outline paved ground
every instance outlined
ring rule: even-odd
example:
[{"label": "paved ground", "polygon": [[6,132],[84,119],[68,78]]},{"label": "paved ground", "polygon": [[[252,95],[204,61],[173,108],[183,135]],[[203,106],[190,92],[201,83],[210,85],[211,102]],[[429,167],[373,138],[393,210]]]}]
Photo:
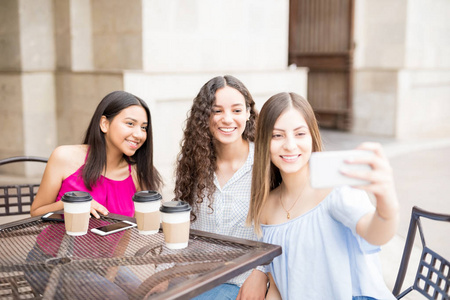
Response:
[{"label": "paved ground", "polygon": [[[387,244],[383,248],[381,256],[384,275],[387,284],[391,290],[394,284],[403,249],[409,223],[411,208],[415,205],[430,211],[450,213],[450,139],[424,139],[401,141],[395,139],[364,136],[329,130],[321,130],[326,150],[351,150],[363,141],[373,141],[381,143],[384,147],[393,168],[396,182],[396,186],[401,206],[401,214],[400,225],[396,236]],[[450,257],[450,224],[441,224],[437,225],[424,223],[424,227],[427,237],[427,241],[431,248],[436,247],[444,257]],[[412,283],[412,279],[416,270],[415,266],[409,270],[405,284]],[[0,184],[17,181],[22,179],[0,176]],[[412,261],[417,261],[421,250],[419,242],[412,255]],[[413,292],[403,299],[423,299]],[[0,224],[17,218],[4,218],[0,218]]]}]

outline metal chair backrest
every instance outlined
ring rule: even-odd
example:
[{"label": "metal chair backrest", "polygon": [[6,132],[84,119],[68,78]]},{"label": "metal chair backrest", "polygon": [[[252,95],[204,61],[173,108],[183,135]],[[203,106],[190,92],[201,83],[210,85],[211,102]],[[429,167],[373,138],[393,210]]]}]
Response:
[{"label": "metal chair backrest", "polygon": [[[421,223],[421,218],[444,222],[450,222],[450,214],[439,214],[426,211],[414,206],[412,210],[411,218],[406,241],[399,270],[393,291],[394,296],[399,300],[414,289],[428,299],[437,299],[450,300],[450,262],[445,258],[428,247],[425,241],[425,238]],[[403,284],[407,270],[417,230],[418,228],[423,249],[421,254],[418,268],[415,276],[413,285],[409,287],[400,293],[400,290]]]},{"label": "metal chair backrest", "polygon": [[[0,186],[0,217],[3,216],[29,214],[32,203],[39,187],[39,184],[12,184],[10,185],[4,185]],[[47,163],[48,159],[43,157],[27,156],[19,156],[15,157],[7,158],[0,160],[0,166],[11,163],[22,162],[36,162]]]}]

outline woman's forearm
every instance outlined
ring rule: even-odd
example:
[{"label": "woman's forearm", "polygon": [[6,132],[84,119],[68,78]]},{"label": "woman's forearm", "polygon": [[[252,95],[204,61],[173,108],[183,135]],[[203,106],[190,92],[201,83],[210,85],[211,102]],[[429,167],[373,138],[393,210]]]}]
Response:
[{"label": "woman's forearm", "polygon": [[32,216],[37,216],[42,215],[46,213],[59,210],[63,210],[63,203],[62,201],[58,201],[50,204],[45,205],[34,208],[31,209],[30,214]]}]

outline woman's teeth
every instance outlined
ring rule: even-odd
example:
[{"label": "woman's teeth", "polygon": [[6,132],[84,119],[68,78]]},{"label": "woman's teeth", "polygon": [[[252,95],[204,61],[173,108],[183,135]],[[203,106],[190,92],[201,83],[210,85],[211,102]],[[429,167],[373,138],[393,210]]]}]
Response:
[{"label": "woman's teeth", "polygon": [[222,131],[227,132],[231,132],[236,129],[234,128],[218,128]]},{"label": "woman's teeth", "polygon": [[292,155],[288,156],[281,156],[283,159],[288,160],[294,160],[299,157],[297,156],[299,155]]}]

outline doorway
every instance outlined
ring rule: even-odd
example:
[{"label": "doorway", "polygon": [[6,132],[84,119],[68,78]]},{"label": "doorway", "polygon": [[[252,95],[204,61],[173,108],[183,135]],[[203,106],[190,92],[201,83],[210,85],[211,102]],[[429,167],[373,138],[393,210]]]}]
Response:
[{"label": "doorway", "polygon": [[354,0],[290,0],[289,37],[289,64],[295,64],[300,67],[308,67],[308,93],[307,98],[316,112],[320,127],[350,130],[352,122],[352,92],[353,70],[353,54],[354,44],[353,40]]}]

